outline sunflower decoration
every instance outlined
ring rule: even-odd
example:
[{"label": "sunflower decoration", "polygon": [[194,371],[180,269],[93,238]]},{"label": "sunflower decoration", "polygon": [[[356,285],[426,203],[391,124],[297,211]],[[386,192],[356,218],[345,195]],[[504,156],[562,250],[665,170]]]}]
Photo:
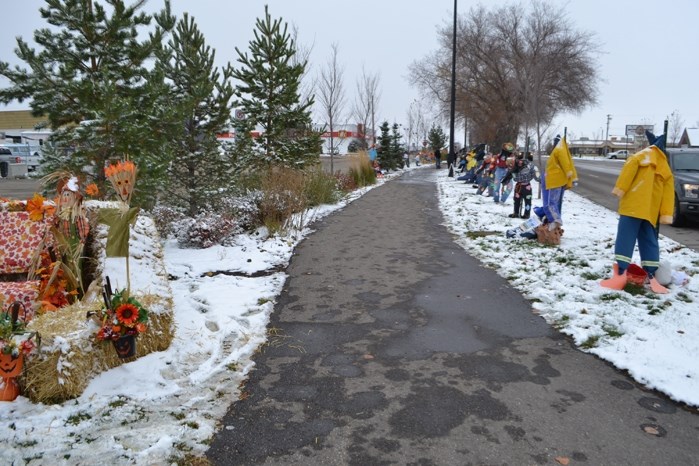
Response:
[{"label": "sunflower decoration", "polygon": [[123,289],[112,294],[109,286],[105,286],[104,294],[105,306],[101,312],[101,326],[97,333],[97,339],[101,341],[112,340],[116,340],[123,336],[127,336],[131,335],[135,336],[147,330],[148,310],[136,299],[128,294],[127,290]]}]

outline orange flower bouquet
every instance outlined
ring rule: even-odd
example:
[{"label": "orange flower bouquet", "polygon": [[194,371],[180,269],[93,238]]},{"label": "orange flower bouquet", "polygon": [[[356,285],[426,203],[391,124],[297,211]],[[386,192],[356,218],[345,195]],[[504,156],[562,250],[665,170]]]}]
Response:
[{"label": "orange flower bouquet", "polygon": [[118,340],[122,337],[127,336],[135,336],[146,331],[148,318],[148,310],[137,300],[133,296],[129,296],[128,291],[125,289],[117,291],[110,297],[110,293],[105,292],[104,296],[106,305],[102,312],[102,320],[101,326],[97,333],[97,339],[101,341],[112,340]]},{"label": "orange flower bouquet", "polygon": [[147,330],[148,310],[125,289],[112,293],[109,277],[106,277],[106,283],[103,288],[103,296],[105,307],[98,314],[101,318],[101,324],[96,336],[99,341],[111,341],[119,358],[129,358],[136,355],[136,337]]}]

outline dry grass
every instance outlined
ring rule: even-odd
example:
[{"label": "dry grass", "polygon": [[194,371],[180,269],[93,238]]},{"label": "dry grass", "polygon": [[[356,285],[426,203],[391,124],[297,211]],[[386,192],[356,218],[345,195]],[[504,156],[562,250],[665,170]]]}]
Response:
[{"label": "dry grass", "polygon": [[305,184],[305,177],[303,171],[286,168],[272,168],[262,175],[261,184],[263,197],[260,208],[261,220],[272,235],[287,230],[294,214],[302,212],[307,208],[307,202],[304,194]]},{"label": "dry grass", "polygon": [[371,185],[376,182],[376,173],[373,168],[367,152],[365,151],[361,151],[350,156],[350,167],[349,171],[350,175],[354,180],[357,186],[360,187]]}]

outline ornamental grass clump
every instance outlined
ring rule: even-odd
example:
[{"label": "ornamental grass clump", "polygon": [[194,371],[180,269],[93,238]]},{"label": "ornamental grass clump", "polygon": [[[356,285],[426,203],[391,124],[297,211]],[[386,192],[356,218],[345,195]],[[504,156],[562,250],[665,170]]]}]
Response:
[{"label": "ornamental grass clump", "polygon": [[272,168],[263,174],[261,181],[262,195],[260,206],[261,223],[268,229],[271,234],[275,234],[288,230],[294,214],[302,212],[306,209],[308,204],[304,192],[304,175],[302,171],[286,168]]},{"label": "ornamental grass clump", "polygon": [[304,182],[304,193],[309,206],[311,207],[323,204],[334,204],[339,200],[338,183],[334,176],[324,171],[320,166],[307,169],[304,173],[305,177]]},{"label": "ornamental grass clump", "polygon": [[356,185],[359,187],[369,186],[375,184],[376,180],[376,173],[373,167],[366,151],[362,151],[350,156],[350,167],[349,171],[350,175],[354,180]]}]

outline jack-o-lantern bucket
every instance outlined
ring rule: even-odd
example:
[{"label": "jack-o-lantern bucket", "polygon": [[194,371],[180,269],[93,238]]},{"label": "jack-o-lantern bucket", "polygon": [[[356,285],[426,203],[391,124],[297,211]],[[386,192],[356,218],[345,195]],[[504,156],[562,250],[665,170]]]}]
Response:
[{"label": "jack-o-lantern bucket", "polygon": [[136,353],[136,339],[135,335],[124,335],[115,340],[112,341],[114,347],[117,354],[119,358],[128,358],[133,357]]},{"label": "jack-o-lantern bucket", "polygon": [[18,397],[20,392],[18,384],[14,378],[8,379],[1,379],[0,386],[0,401],[14,401]]},{"label": "jack-o-lantern bucket", "polygon": [[13,378],[19,376],[22,370],[23,366],[23,356],[21,353],[16,357],[14,357],[10,354],[0,354],[0,377],[5,378]]},{"label": "jack-o-lantern bucket", "polygon": [[19,396],[19,387],[15,379],[15,377],[19,376],[23,367],[23,355],[21,354],[15,358],[10,354],[0,354],[0,375],[2,378],[0,389],[0,401],[13,401]]}]

